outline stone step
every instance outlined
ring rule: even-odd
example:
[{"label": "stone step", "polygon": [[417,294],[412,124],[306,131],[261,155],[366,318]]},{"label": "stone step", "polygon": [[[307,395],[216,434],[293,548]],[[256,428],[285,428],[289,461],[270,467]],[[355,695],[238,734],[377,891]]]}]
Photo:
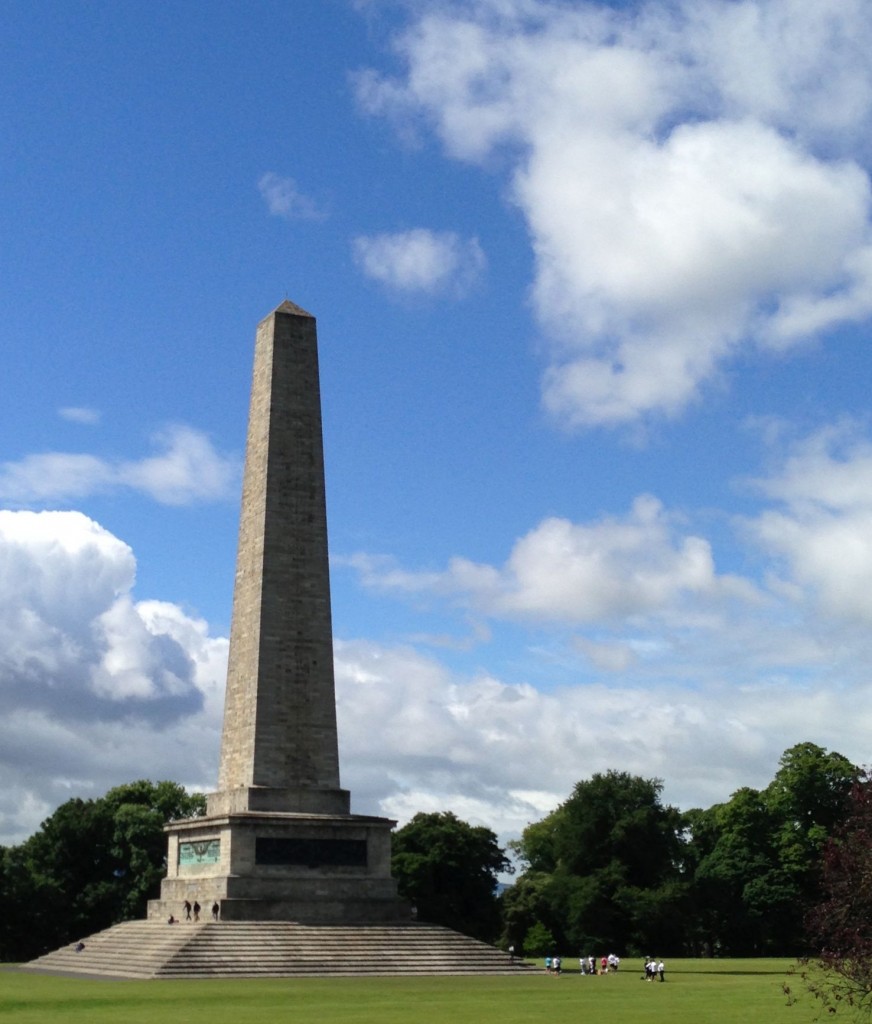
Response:
[{"label": "stone step", "polygon": [[173,925],[152,921],[123,923],[85,939],[85,948],[77,953],[71,944],[28,963],[23,969],[135,978],[285,977],[405,975],[518,974],[529,970],[531,966],[491,946],[445,928],[420,923],[364,926],[304,925],[288,922],[204,922]]}]

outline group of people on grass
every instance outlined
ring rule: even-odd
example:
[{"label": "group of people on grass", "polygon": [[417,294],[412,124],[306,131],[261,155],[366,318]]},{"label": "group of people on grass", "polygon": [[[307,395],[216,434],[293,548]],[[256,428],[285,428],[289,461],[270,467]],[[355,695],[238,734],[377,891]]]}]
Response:
[{"label": "group of people on grass", "polygon": [[[617,971],[621,962],[619,957],[613,953],[598,960],[592,956],[579,957],[579,975],[605,975]],[[643,978],[647,981],[665,981],[665,965],[663,961],[655,957],[648,956],[644,958],[643,967]],[[563,972],[562,960],[561,956],[546,956],[545,961],[545,969],[548,974],[559,975]]]},{"label": "group of people on grass", "polygon": [[[579,957],[579,974],[584,975],[603,975],[617,971],[620,964],[620,957],[614,954],[602,957],[598,962],[594,956]],[[545,958],[546,973],[558,975],[562,973],[562,959],[558,956],[549,956]]]},{"label": "group of people on grass", "polygon": [[665,982],[665,965],[663,961],[653,957],[646,957],[644,963],[644,980],[651,981],[659,980],[661,982]]},{"label": "group of people on grass", "polygon": [[620,964],[620,957],[612,953],[607,956],[602,956],[598,963],[595,957],[591,956],[579,958],[579,974],[593,976],[598,975],[602,976],[617,971]]}]

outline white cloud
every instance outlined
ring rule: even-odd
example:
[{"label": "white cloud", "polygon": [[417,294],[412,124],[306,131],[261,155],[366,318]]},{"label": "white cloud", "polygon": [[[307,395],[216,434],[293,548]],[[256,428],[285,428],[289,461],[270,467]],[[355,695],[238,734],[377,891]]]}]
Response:
[{"label": "white cloud", "polygon": [[[612,767],[666,780],[666,799],[684,806],[709,805],[742,785],[766,784],[783,749],[807,738],[863,761],[872,724],[869,629],[842,630],[838,620],[791,618],[789,603],[736,600],[716,608],[716,598],[737,588],[715,571],[706,540],[687,531],[652,499],[641,499],[626,517],[580,526],[548,520],[520,541],[503,569],[493,569],[473,597],[499,614],[533,615],[548,627],[535,634],[556,677],[551,688],[538,689],[521,676],[510,682],[483,672],[464,674],[410,646],[340,639],[335,653],[342,778],[359,813],[379,813],[405,820],[418,810],[447,809],[494,829],[505,841],[566,797],[577,780]],[[135,555],[122,541],[80,513],[0,512],[0,843],[27,836],[55,806],[74,795],[95,796],[113,785],[140,777],[169,778],[209,789],[217,774],[227,641],[210,635],[208,626],[167,602],[134,599]],[[525,575],[524,558],[536,548],[546,565],[562,549],[572,586]],[[448,589],[478,579],[477,572],[447,573]],[[603,556],[592,562],[588,555],[595,538]],[[596,616],[610,619],[609,625],[585,625]],[[573,592],[583,602],[580,614],[572,610]],[[639,579],[635,584],[629,568],[638,561]],[[426,584],[436,593],[441,582],[434,576]]]},{"label": "white cloud", "polygon": [[88,407],[63,407],[58,410],[59,416],[67,421],[87,425],[96,425],[100,420],[101,416],[99,411]]},{"label": "white cloud", "polygon": [[811,6],[796,0],[729,5],[706,0],[686,7],[688,49],[702,61],[726,111],[744,110],[814,144],[839,149],[866,144],[866,129],[872,108],[872,86],[863,54],[872,39],[872,24],[865,0],[821,0]]},{"label": "white cloud", "polygon": [[222,500],[236,493],[239,474],[239,461],[235,457],[217,453],[207,435],[188,426],[174,425],[159,433],[153,439],[160,453],[143,459],[111,461],[87,454],[53,452],[30,455],[19,461],[0,464],[0,500],[20,504],[81,498],[91,494],[126,488],[137,490],[164,504],[185,505],[200,501]]},{"label": "white cloud", "polygon": [[359,100],[368,111],[434,129],[453,158],[512,168],[512,193],[529,226],[536,264],[532,293],[539,319],[554,343],[544,381],[545,405],[569,425],[620,424],[653,414],[676,415],[697,398],[741,344],[785,348],[841,322],[864,320],[872,313],[872,241],[868,163],[872,75],[864,55],[872,37],[872,10],[856,0],[805,4],[792,0],[686,0],[675,5],[650,3],[628,10],[536,0],[479,0],[443,10],[425,7],[395,44],[406,70],[397,80],[366,73],[357,79]]},{"label": "white cloud", "polygon": [[666,512],[660,502],[651,496],[639,496],[625,518],[607,517],[590,524],[576,524],[564,519],[548,518],[515,543],[505,565],[500,568],[475,563],[460,557],[453,558],[444,572],[416,573],[400,569],[387,560],[358,555],[350,561],[367,585],[388,590],[456,595],[480,612],[502,618],[574,624],[601,622],[672,611],[683,602],[716,604],[734,599],[756,602],[760,599],[751,583],[716,571],[710,543],[702,537],[681,533],[679,520]]},{"label": "white cloud", "polygon": [[615,673],[624,672],[636,664],[638,659],[631,645],[626,643],[602,642],[583,637],[574,637],[573,646],[581,653],[586,656],[597,669]]},{"label": "white cloud", "polygon": [[170,604],[134,601],[135,557],[127,545],[79,512],[0,512],[0,842],[18,841],[32,831],[49,810],[71,795],[100,795],[108,786],[141,777],[172,778],[202,785],[214,779],[220,723],[220,701],[226,669],[227,640],[209,637],[207,627]]},{"label": "white cloud", "polygon": [[123,484],[146,493],[161,503],[172,505],[183,505],[198,501],[219,500],[235,494],[239,468],[238,459],[217,453],[209,438],[201,432],[190,427],[175,425],[155,436],[154,440],[164,449],[160,454],[139,461],[122,463],[117,468],[117,479]]},{"label": "white cloud", "polygon": [[355,260],[367,276],[399,292],[412,293],[463,295],[479,277],[487,263],[477,238],[463,240],[454,232],[435,232],[421,227],[403,232],[358,237],[354,241]]},{"label": "white cloud", "polygon": [[[861,761],[868,747],[870,682],[856,680],[836,691],[823,684],[798,690],[794,681],[760,678],[756,684],[725,684],[704,667],[704,651],[698,651],[700,672],[691,687],[676,679],[653,686],[645,672],[542,692],[525,684],[509,684],[489,676],[458,679],[437,662],[407,648],[387,648],[363,641],[337,645],[338,710],[345,785],[350,786],[356,807],[406,820],[417,811],[449,809],[508,838],[564,800],[578,780],[611,768],[666,780],[665,798],[681,806],[710,806],[743,785],[763,786],[772,778],[782,751],[807,738]],[[845,701],[858,711],[859,719],[844,718]],[[381,737],[375,750],[372,735]]]},{"label": "white cloud", "polygon": [[[405,596],[448,601],[485,618],[498,644],[505,621],[529,626],[527,656],[513,647],[512,663],[530,670],[531,685],[483,675],[463,679],[419,651],[360,643],[339,645],[336,662],[345,705],[339,712],[353,749],[351,768],[370,804],[402,819],[416,809],[446,807],[496,828],[504,838],[565,798],[576,780],[612,767],[666,780],[666,798],[683,806],[709,806],[743,785],[762,786],[771,779],[782,751],[808,738],[862,763],[868,761],[868,742],[872,608],[872,447],[854,424],[822,431],[801,443],[758,488],[777,505],[742,523],[739,537],[763,548],[768,587],[718,570],[711,542],[650,496],[639,497],[628,514],[580,524],[548,518],[516,542],[503,565],[476,564],[456,557],[441,571],[415,573],[382,556],[346,559],[367,586]],[[366,752],[367,738],[376,727],[387,740],[377,753]]]},{"label": "white cloud", "polygon": [[781,591],[799,602],[810,601],[831,616],[867,623],[872,620],[872,446],[854,424],[845,423],[819,431],[798,443],[773,476],[757,484],[762,491],[779,503],[745,524],[757,542],[786,573]]},{"label": "white cloud", "polygon": [[0,499],[17,503],[49,500],[78,498],[110,488],[114,477],[113,469],[107,462],[95,456],[84,454],[52,452],[34,455],[29,455],[19,461],[0,464]]},{"label": "white cloud", "polygon": [[267,172],[258,180],[258,187],[270,214],[289,220],[323,220],[326,216],[326,212],[320,208],[315,201],[301,192],[295,180],[290,177],[284,177],[272,172]]}]

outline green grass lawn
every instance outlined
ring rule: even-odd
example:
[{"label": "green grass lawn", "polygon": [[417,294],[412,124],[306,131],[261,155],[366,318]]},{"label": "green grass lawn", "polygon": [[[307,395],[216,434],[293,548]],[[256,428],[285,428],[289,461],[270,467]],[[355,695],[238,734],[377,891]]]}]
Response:
[{"label": "green grass lawn", "polygon": [[677,960],[667,962],[666,983],[645,983],[626,960],[617,974],[601,977],[583,977],[570,971],[557,978],[544,974],[504,978],[343,979],[198,981],[95,981],[0,972],[0,1019],[9,1024],[156,1024],[279,1024],[286,1021],[302,1024],[522,1024],[758,1024],[811,1024],[816,1008],[808,996],[789,1007],[781,985],[801,986],[787,976],[790,960]]}]

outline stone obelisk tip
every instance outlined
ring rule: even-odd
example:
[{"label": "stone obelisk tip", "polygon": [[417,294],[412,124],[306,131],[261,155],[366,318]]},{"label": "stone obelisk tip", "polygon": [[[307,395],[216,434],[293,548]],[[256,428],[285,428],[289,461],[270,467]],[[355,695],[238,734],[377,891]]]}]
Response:
[{"label": "stone obelisk tip", "polygon": [[314,315],[289,300],[286,299],[274,310],[268,316],[280,313],[315,319]]}]

